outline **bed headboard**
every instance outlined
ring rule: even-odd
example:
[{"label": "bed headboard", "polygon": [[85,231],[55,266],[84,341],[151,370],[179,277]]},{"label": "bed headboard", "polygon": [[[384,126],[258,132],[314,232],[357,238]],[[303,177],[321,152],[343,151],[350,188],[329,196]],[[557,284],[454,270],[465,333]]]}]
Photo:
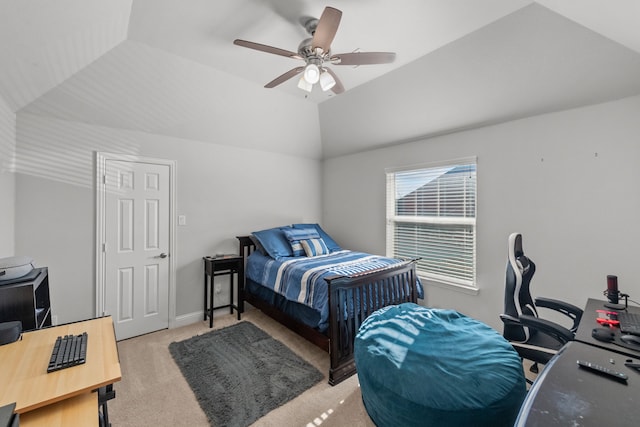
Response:
[{"label": "bed headboard", "polygon": [[[239,241],[239,255],[242,256],[245,261],[248,256],[256,249],[256,246],[252,239],[248,236],[236,236]],[[245,264],[246,266],[246,261]]]}]

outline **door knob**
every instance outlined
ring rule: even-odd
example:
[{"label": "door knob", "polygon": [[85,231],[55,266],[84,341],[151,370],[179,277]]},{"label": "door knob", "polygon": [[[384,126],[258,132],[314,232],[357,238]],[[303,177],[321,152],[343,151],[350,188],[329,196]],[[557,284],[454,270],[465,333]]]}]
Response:
[{"label": "door knob", "polygon": [[169,255],[166,253],[162,253],[157,257],[161,258],[165,258]]}]

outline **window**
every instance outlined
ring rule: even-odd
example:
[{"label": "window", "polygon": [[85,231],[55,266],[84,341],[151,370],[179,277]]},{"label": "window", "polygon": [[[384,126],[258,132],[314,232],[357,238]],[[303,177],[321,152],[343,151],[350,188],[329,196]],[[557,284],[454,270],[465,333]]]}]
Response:
[{"label": "window", "polygon": [[421,258],[417,264],[418,273],[428,280],[475,290],[475,241],[476,209],[476,159],[472,158],[402,170],[387,170],[387,255],[397,258]]}]

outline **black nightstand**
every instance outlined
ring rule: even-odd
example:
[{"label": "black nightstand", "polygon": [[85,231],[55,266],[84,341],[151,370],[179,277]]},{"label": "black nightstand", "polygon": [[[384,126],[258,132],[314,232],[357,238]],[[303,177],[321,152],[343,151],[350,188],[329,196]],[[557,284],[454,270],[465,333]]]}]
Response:
[{"label": "black nightstand", "polygon": [[[204,321],[209,315],[209,323],[210,329],[213,325],[213,311],[217,309],[229,307],[232,315],[235,308],[239,321],[243,310],[243,300],[242,289],[244,282],[244,265],[242,256],[232,255],[224,255],[226,256],[213,257],[207,256],[203,257],[204,263]],[[217,306],[214,305],[214,277],[228,274],[230,287],[228,304]],[[233,303],[234,299],[234,275],[238,275],[238,292],[237,305]]]}]

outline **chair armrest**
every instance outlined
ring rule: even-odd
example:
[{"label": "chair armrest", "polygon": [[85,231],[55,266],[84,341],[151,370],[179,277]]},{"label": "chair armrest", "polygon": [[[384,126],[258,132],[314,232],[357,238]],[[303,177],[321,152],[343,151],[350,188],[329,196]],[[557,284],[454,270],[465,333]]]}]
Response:
[{"label": "chair armrest", "polygon": [[505,325],[516,325],[520,326],[521,325],[517,317],[505,314],[500,314],[499,316]]},{"label": "chair armrest", "polygon": [[527,315],[520,315],[519,320],[522,325],[536,330],[552,337],[556,339],[563,344],[573,340],[574,338],[574,333],[568,329],[558,324],[538,317]]},{"label": "chair armrest", "polygon": [[574,334],[577,329],[583,314],[583,310],[571,304],[559,300],[541,297],[535,298],[535,303],[537,307],[545,308],[554,310],[567,316],[573,321],[573,325],[570,329]]}]

